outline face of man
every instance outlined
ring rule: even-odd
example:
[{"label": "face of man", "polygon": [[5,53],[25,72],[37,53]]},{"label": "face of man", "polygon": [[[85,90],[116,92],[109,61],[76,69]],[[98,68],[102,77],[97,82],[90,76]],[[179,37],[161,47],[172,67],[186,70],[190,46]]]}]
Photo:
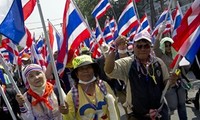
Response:
[{"label": "face of man", "polygon": [[144,60],[145,62],[148,58],[150,54],[151,50],[151,43],[144,39],[142,40],[140,40],[134,43],[134,55],[140,60]]}]

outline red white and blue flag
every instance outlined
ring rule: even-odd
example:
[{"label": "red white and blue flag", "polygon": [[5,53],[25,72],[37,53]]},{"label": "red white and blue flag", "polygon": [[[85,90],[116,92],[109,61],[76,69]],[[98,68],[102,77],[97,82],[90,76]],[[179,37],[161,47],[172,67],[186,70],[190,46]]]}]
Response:
[{"label": "red white and blue flag", "polygon": [[177,29],[176,31],[177,33],[173,38],[174,41],[173,46],[177,52],[179,50],[185,41],[187,41],[190,36],[200,25],[200,2],[199,0],[195,0],[191,6],[187,11],[182,20],[180,25]]},{"label": "red white and blue flag", "polygon": [[151,32],[151,28],[148,21],[146,13],[141,19],[140,21],[140,25],[138,29],[138,34],[139,32],[148,31],[150,33]]},{"label": "red white and blue flag", "polygon": [[180,5],[178,5],[173,13],[175,14],[172,15],[174,23],[173,24],[173,28],[172,37],[173,37],[177,34],[176,31],[176,30],[180,25],[182,18],[183,17],[182,12],[179,6]]},{"label": "red white and blue flag", "polygon": [[1,0],[0,9],[0,33],[2,34],[13,41],[14,44],[21,44],[22,40],[22,38],[26,35],[26,31],[24,25],[24,20],[22,6],[21,0]]},{"label": "red white and blue flag", "polygon": [[2,47],[4,47],[9,53],[9,55],[10,63],[15,64],[19,63],[18,62],[18,59],[19,53],[16,45],[15,44],[14,45],[12,41],[7,38],[3,36],[2,37],[2,43],[1,41]]},{"label": "red white and blue flag", "polygon": [[[188,61],[192,64],[192,63],[194,59],[195,55],[199,49],[200,48],[200,44],[199,43],[200,38],[199,36],[200,32],[199,28],[200,24],[199,18],[200,20],[200,2],[199,0],[195,0],[191,6],[187,11],[182,20],[180,25],[177,29],[177,33],[173,38],[174,42],[172,45],[178,53],[179,54],[175,57],[177,58],[177,56],[180,55],[184,56]],[[177,59],[175,59],[174,59],[171,65],[171,68],[173,68],[177,61]]]},{"label": "red white and blue flag", "polygon": [[[156,36],[158,34],[158,30],[161,24],[163,24],[163,22],[166,22],[165,25],[166,23],[166,27],[164,31],[163,30],[163,34],[165,34],[169,32],[171,32],[172,23],[173,23],[171,15],[170,15],[168,10],[167,9],[165,10],[164,11],[160,16],[158,20],[155,25],[155,27],[152,33],[152,36]],[[166,17],[167,15],[167,19]]]},{"label": "red white and blue flag", "polygon": [[128,34],[131,30],[133,28],[138,25],[138,20],[134,9],[133,2],[132,0],[128,0],[128,2],[125,8],[121,14],[118,21],[118,27],[119,35],[124,35],[124,36]]},{"label": "red white and blue flag", "polygon": [[36,4],[36,0],[22,0],[23,12],[24,17],[24,21],[29,17],[34,9],[34,8]]},{"label": "red white and blue flag", "polygon": [[96,6],[92,12],[92,16],[98,19],[102,17],[111,6],[109,2],[109,0],[100,0],[100,1]]},{"label": "red white and blue flag", "polygon": [[81,17],[80,14],[71,0],[67,0],[66,3],[63,18],[63,43],[62,43],[60,51],[58,55],[57,62],[57,69],[59,73],[62,73],[65,68],[66,64],[70,62],[73,58],[75,50],[79,47],[80,43],[89,38],[90,38],[90,32],[88,29],[86,24]]},{"label": "red white and blue flag", "polygon": [[111,31],[111,29],[109,17],[108,17],[105,22],[104,31],[103,29],[103,34],[105,41],[108,45],[110,43],[114,40],[113,33]]},{"label": "red white and blue flag", "polygon": [[63,38],[62,37],[56,29],[51,23],[51,22],[48,23],[49,31],[49,35],[50,45],[53,53],[57,51],[60,51],[61,45],[63,41]]},{"label": "red white and blue flag", "polygon": [[192,34],[189,39],[185,41],[183,45],[181,47],[179,51],[179,55],[180,53],[183,57],[184,55],[186,59],[192,64],[195,58],[195,56],[198,51],[200,47],[200,26],[198,26],[198,27]]}]

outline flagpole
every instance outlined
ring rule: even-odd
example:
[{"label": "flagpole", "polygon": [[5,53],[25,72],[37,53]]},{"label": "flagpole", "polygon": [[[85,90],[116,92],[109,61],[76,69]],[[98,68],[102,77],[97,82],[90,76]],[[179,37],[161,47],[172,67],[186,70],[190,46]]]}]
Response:
[{"label": "flagpole", "polygon": [[17,120],[15,115],[9,102],[3,90],[2,85],[0,85],[0,92],[4,100],[4,102],[5,102],[8,109],[10,113],[12,118],[14,119],[12,120]]},{"label": "flagpole", "polygon": [[[80,10],[76,4],[77,3],[73,0],[71,0],[73,3],[76,9],[78,10],[81,20],[84,21],[84,22],[87,26],[89,31],[93,38],[93,34],[91,28],[90,29],[89,25],[85,20]],[[94,39],[96,43],[97,43],[100,48],[100,49],[102,52],[105,57],[105,54],[102,49],[100,45],[97,41],[95,37]],[[97,23],[99,27],[98,19],[97,22]],[[106,40],[102,37],[104,41]],[[102,36],[102,33],[100,29],[101,34]],[[95,19],[96,21],[96,18]],[[99,29],[99,28],[98,27],[98,29]]]},{"label": "flagpole", "polygon": [[[0,62],[4,68],[5,71],[9,78],[9,79],[11,82],[14,88],[18,94],[22,94],[18,87],[17,86],[10,72],[9,72],[7,67],[1,55],[0,56]],[[27,103],[24,103],[24,107],[28,110],[28,108],[26,104]]]},{"label": "flagpole", "polygon": [[[170,80],[167,80],[167,82],[161,96],[160,103],[162,103],[164,99],[165,96],[170,84]],[[180,61],[182,57],[183,56],[179,55],[176,63],[172,70],[172,73],[176,72],[175,71],[178,67]]]},{"label": "flagpole", "polygon": [[42,24],[45,37],[47,46],[48,47],[48,51],[50,56],[50,61],[52,62],[50,62],[53,69],[54,77],[55,75],[56,84],[59,94],[60,103],[61,105],[65,105],[62,92],[61,89],[61,87],[59,79],[57,72],[56,65],[55,67],[55,62],[54,60],[52,51],[50,45],[49,38],[47,34],[46,26],[44,20],[42,11],[41,7],[40,2],[41,1],[37,0],[38,9],[41,21]]},{"label": "flagpole", "polygon": [[[100,30],[100,34],[102,38],[104,43],[106,43],[104,37],[103,38],[103,33],[102,32],[97,18],[95,18],[95,22],[96,20],[98,27],[99,32]],[[102,45],[101,47],[98,41],[97,42],[99,47],[105,58],[106,56],[102,48]]]},{"label": "flagpole", "polygon": [[83,15],[82,14],[80,10],[76,4],[77,3],[73,0],[71,0],[73,3],[76,9],[79,13],[81,20],[84,21],[84,22],[88,28],[89,31],[91,35],[93,34],[91,29],[89,25],[85,20]]},{"label": "flagpole", "polygon": [[177,1],[177,5],[181,16],[181,18],[183,18],[183,14],[181,9],[180,6],[179,1]]},{"label": "flagpole", "polygon": [[[160,26],[163,25],[165,25],[167,20],[168,15],[170,10],[169,10],[171,6],[172,2],[172,0],[170,0],[169,3],[168,7],[168,11],[163,22]],[[163,30],[161,34],[160,32],[160,36],[158,33],[159,36],[157,37],[159,41],[160,39],[161,41]],[[164,29],[165,29],[165,28],[164,27]]]},{"label": "flagpole", "polygon": [[[135,9],[134,8],[136,15],[136,16],[138,20],[139,16],[137,8],[135,1],[136,0],[133,0],[133,4]],[[139,23],[140,25],[140,20]]]}]

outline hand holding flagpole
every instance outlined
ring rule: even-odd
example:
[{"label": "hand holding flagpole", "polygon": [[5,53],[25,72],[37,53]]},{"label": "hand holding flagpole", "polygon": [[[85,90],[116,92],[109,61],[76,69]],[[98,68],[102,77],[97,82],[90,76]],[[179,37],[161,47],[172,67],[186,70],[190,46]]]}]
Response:
[{"label": "hand holding flagpole", "polygon": [[53,55],[50,45],[49,38],[47,34],[46,26],[44,20],[41,7],[40,5],[40,1],[38,0],[37,0],[37,4],[39,13],[41,20],[41,21],[43,28],[46,41],[46,42],[48,49],[48,50],[50,57],[51,62],[50,62],[52,66],[54,75],[55,76],[56,84],[58,91],[59,95],[60,103],[62,106],[65,105],[64,99],[61,89],[60,81],[58,76],[57,71],[55,64],[54,57],[53,59]]},{"label": "hand holding flagpole", "polygon": [[[9,79],[11,82],[14,88],[18,94],[22,94],[18,87],[17,86],[10,72],[9,72],[7,67],[3,59],[2,60],[2,56],[0,56],[0,62],[4,68],[5,71],[9,78]],[[26,104],[27,103],[24,103],[24,107],[28,110],[28,108]]]}]

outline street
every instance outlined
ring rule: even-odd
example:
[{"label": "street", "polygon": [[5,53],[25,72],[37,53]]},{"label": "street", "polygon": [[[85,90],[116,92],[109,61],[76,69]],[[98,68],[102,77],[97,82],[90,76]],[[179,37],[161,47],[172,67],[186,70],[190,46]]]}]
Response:
[{"label": "street", "polygon": [[[194,104],[193,103],[191,104],[186,104],[187,108],[187,112],[188,120],[200,120],[200,111],[199,111],[194,108]],[[188,92],[188,97],[190,98],[194,98],[195,96],[196,91],[197,93],[197,89],[193,89]],[[171,120],[179,120],[178,114],[176,110],[172,116],[171,115]]]}]

